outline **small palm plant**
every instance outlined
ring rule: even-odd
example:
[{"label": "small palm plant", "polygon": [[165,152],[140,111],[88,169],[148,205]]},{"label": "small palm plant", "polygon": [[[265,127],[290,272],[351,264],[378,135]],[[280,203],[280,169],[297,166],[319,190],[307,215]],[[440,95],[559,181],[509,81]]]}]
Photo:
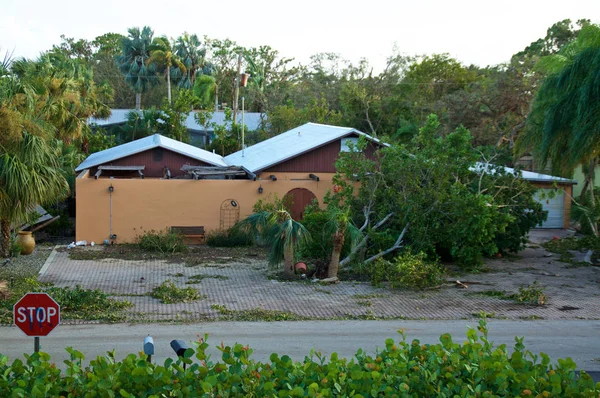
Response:
[{"label": "small palm plant", "polygon": [[294,220],[289,212],[282,207],[276,209],[263,211],[253,214],[238,223],[236,227],[255,236],[261,236],[270,248],[269,261],[270,265],[277,265],[283,262],[283,277],[286,279],[292,279],[294,275],[294,250],[301,244],[306,242],[310,239],[310,235],[306,228],[300,223]]}]

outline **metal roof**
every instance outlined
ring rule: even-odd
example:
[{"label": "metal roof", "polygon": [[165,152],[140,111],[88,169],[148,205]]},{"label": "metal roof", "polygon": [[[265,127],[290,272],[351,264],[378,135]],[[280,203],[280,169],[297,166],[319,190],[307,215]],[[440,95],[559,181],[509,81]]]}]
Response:
[{"label": "metal roof", "polygon": [[122,158],[158,147],[160,147],[203,162],[217,166],[228,166],[221,156],[205,150],[178,141],[158,134],[150,136],[92,154],[74,170],[80,171]]},{"label": "metal roof", "polygon": [[327,125],[312,123],[307,123],[271,138],[229,155],[224,158],[227,163],[231,165],[242,166],[254,173],[282,162],[334,141],[350,135],[361,135],[367,137],[369,140],[380,143],[378,140],[358,130],[352,128]]},{"label": "metal roof", "polygon": [[[106,126],[126,123],[127,119],[127,115],[131,112],[141,112],[134,109],[111,109],[111,115],[106,119],[99,119],[92,117],[88,119],[88,124],[94,124],[100,126]],[[262,119],[265,115],[258,112],[244,112],[244,123],[248,131],[256,130],[260,127]],[[204,131],[204,127],[198,124],[195,119],[194,116],[197,111],[194,111],[189,113],[185,120],[186,128],[190,130]],[[218,125],[225,125],[225,112],[214,112],[209,123],[215,123]],[[242,118],[240,113],[237,114],[238,123],[241,123]],[[206,131],[213,131],[213,127],[209,125]]]},{"label": "metal roof", "polygon": [[[521,176],[524,180],[535,182],[540,182],[572,184],[577,184],[577,181],[570,179],[543,174],[535,172],[520,170]],[[493,167],[497,167],[495,166],[480,162],[477,162],[475,166],[470,169],[476,172],[487,171],[491,170],[493,173]],[[512,174],[519,173],[513,168],[507,167],[503,167],[506,172]]]}]

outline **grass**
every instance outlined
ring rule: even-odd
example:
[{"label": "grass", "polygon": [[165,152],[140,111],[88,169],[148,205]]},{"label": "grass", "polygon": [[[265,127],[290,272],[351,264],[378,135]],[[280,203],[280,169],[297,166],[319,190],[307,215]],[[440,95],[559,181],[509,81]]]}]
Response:
[{"label": "grass", "polygon": [[278,321],[294,321],[307,320],[307,318],[294,313],[285,311],[269,310],[260,308],[256,308],[245,310],[232,310],[223,305],[214,304],[210,307],[220,313],[220,320],[235,321],[265,321],[269,322]]},{"label": "grass", "polygon": [[187,281],[186,284],[197,284],[201,282],[202,280],[210,278],[213,279],[224,280],[228,280],[229,278],[228,276],[220,275],[199,274],[195,274],[195,275],[190,276]]},{"label": "grass", "polygon": [[544,305],[547,301],[547,297],[544,292],[544,288],[537,284],[536,280],[534,283],[530,285],[520,287],[518,293],[510,294],[504,291],[490,290],[478,292],[467,293],[464,295],[474,296],[476,295],[496,298],[504,300],[512,300],[519,303],[527,304]]},{"label": "grass", "polygon": [[600,251],[600,239],[593,236],[585,236],[581,238],[573,237],[568,237],[561,239],[551,240],[542,244],[545,249],[549,251],[560,255],[559,260],[560,261],[571,264],[571,267],[587,266],[591,265],[586,262],[577,262],[573,261],[573,255],[572,251],[579,251],[583,252],[589,250]]},{"label": "grass", "polygon": [[119,322],[126,319],[126,315],[125,310],[132,307],[132,303],[111,298],[110,296],[98,289],[93,290],[89,289],[85,289],[80,286],[70,287],[55,287],[48,284],[41,284],[35,279],[29,278],[20,282],[11,289],[11,295],[6,299],[0,301],[0,324],[11,324],[13,321],[13,306],[22,296],[26,292],[45,292],[51,296],[61,307],[61,319],[66,320],[97,320],[107,322]]},{"label": "grass", "polygon": [[374,294],[356,294],[352,296],[353,298],[358,299],[365,299],[382,298],[386,296],[387,295],[376,293],[372,293]]},{"label": "grass", "polygon": [[154,288],[150,295],[152,297],[158,299],[163,303],[167,304],[178,303],[185,303],[195,301],[201,299],[202,297],[198,291],[190,287],[184,288],[179,288],[170,280],[166,280],[160,285]]}]

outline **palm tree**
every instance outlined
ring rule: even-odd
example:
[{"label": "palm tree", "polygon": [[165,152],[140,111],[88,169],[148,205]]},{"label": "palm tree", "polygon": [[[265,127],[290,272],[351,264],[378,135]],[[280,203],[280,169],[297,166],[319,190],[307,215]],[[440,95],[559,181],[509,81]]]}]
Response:
[{"label": "palm tree", "polygon": [[[583,164],[586,171],[586,179],[584,186],[590,194],[592,208],[595,203],[593,191],[593,174],[600,157],[600,25],[587,25],[582,28],[576,40],[562,49],[559,53],[542,59],[537,67],[550,74],[543,81],[537,94],[527,121],[529,127],[517,143],[517,149],[523,152],[531,148],[541,166],[550,161],[554,173],[570,175],[578,164]],[[586,190],[582,190],[582,199],[586,194]]]},{"label": "palm tree", "polygon": [[292,279],[294,275],[294,250],[301,244],[307,242],[310,238],[309,233],[303,225],[293,219],[290,213],[282,207],[277,208],[277,209],[255,213],[238,223],[235,227],[257,236],[262,236],[270,247],[269,261],[271,265],[276,265],[283,262],[283,277],[286,279]]},{"label": "palm tree", "polygon": [[11,224],[19,224],[37,204],[48,204],[64,198],[68,195],[69,187],[65,178],[61,173],[60,162],[55,149],[50,143],[41,138],[23,130],[21,140],[0,147],[0,228],[2,236],[1,254],[5,257],[10,256],[10,232]]},{"label": "palm tree", "polygon": [[41,55],[37,61],[22,60],[16,61],[12,67],[12,72],[35,94],[39,106],[35,112],[54,127],[55,136],[68,144],[74,140],[79,139],[89,130],[87,119],[92,116],[101,117],[106,117],[110,114],[110,110],[103,102],[110,99],[111,91],[104,86],[97,86],[94,82],[92,69],[80,60],[70,59],[60,52],[51,52]]},{"label": "palm tree", "polygon": [[128,29],[128,37],[122,38],[122,55],[115,57],[120,70],[124,75],[126,82],[136,91],[136,110],[141,110],[141,95],[148,90],[149,87],[157,84],[155,64],[147,62],[150,57],[150,48],[152,44],[153,32],[150,27],[146,26],[141,30],[138,28],[132,28]]},{"label": "palm tree", "polygon": [[326,226],[332,233],[333,245],[332,252],[328,269],[328,278],[337,278],[338,274],[340,258],[343,247],[347,236],[353,245],[363,235],[360,231],[352,222],[349,208],[347,207],[343,209],[337,206],[329,205],[326,211],[329,217],[329,221]]},{"label": "palm tree", "polygon": [[158,67],[159,70],[164,70],[167,83],[168,99],[169,106],[171,103],[171,69],[175,68],[185,74],[187,69],[176,54],[174,53],[170,42],[167,37],[163,36],[154,39],[150,48],[150,57],[146,60],[147,65],[154,64]]},{"label": "palm tree", "polygon": [[[183,35],[177,38],[174,46],[176,55],[181,59],[185,67],[185,71],[182,70],[183,73],[179,82],[179,87],[190,89],[194,86],[196,75],[205,65],[206,48],[202,48],[202,44],[197,35],[185,33]],[[176,73],[180,73],[177,70]]]}]

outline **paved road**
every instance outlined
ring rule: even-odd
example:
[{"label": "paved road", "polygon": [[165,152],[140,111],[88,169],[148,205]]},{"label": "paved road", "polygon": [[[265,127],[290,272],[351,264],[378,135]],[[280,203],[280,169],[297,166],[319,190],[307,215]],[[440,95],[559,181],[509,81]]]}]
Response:
[{"label": "paved road", "polygon": [[[161,362],[168,357],[174,357],[169,342],[173,339],[179,339],[189,342],[196,340],[198,335],[209,334],[209,343],[212,348],[222,341],[228,346],[236,342],[250,345],[254,350],[253,358],[266,361],[271,353],[287,354],[296,360],[301,360],[314,348],[326,354],[336,351],[343,357],[351,357],[359,347],[371,352],[382,346],[385,339],[398,336],[396,330],[405,328],[408,340],[418,339],[423,343],[437,343],[440,335],[447,332],[451,333],[456,342],[464,342],[467,325],[476,326],[476,321],[315,321],[293,322],[219,322],[195,324],[133,324],[60,326],[41,342],[42,350],[48,352],[59,365],[67,357],[64,347],[71,346],[85,353],[87,359],[93,358],[115,348],[118,359],[129,353],[141,351],[144,337],[149,334],[153,336],[156,346],[155,360]],[[579,369],[600,372],[600,321],[575,320],[571,321],[525,321],[489,320],[490,338],[497,345],[504,343],[512,348],[515,336],[525,336],[526,347],[534,353],[545,352],[554,360],[569,356],[577,363]],[[14,327],[0,327],[0,352],[13,359],[33,350],[33,340]],[[212,349],[213,359],[218,359],[217,349]]]}]

